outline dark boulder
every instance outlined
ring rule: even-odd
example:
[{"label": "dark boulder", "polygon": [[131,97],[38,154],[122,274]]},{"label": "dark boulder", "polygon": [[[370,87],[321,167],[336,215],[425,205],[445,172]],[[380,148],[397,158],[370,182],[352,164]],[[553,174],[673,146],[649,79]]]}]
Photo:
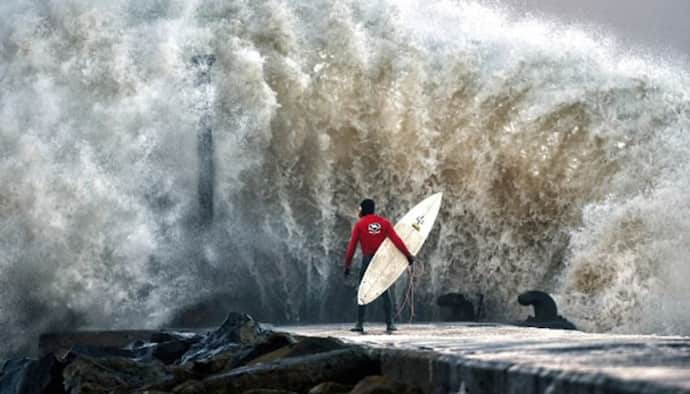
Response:
[{"label": "dark boulder", "polygon": [[359,382],[350,392],[350,394],[422,394],[422,391],[418,388],[400,383],[394,382],[383,376],[368,376]]},{"label": "dark boulder", "polygon": [[69,354],[68,359],[68,364],[63,370],[64,387],[67,393],[72,394],[89,393],[130,392],[148,383],[164,380],[170,376],[164,365],[158,361],[143,363],[127,358],[115,357],[94,357],[76,354]]},{"label": "dark boulder", "polygon": [[[47,334],[41,336],[45,347],[63,349],[66,345],[71,353],[99,358],[106,357],[117,357],[134,359],[145,362],[156,359],[167,364],[175,362],[190,349],[192,345],[201,340],[202,336],[193,333],[161,332],[146,331],[144,336],[130,334],[139,332],[133,331],[94,332]],[[133,337],[137,339],[125,345],[124,341]]]},{"label": "dark boulder", "polygon": [[273,352],[279,349],[292,346],[296,343],[296,339],[290,335],[281,333],[272,333],[265,337],[261,342],[257,343],[253,346],[249,347],[249,350],[242,357],[238,359],[236,364],[232,367],[235,367],[243,365],[250,361],[269,353]]},{"label": "dark boulder", "polygon": [[149,361],[156,359],[166,364],[171,364],[180,360],[182,356],[188,352],[192,346],[202,340],[203,336],[193,333],[186,333],[161,331],[151,335],[150,342],[140,341],[136,341],[128,345],[126,349],[133,352],[132,358],[142,361]]},{"label": "dark boulder", "polygon": [[199,374],[208,375],[214,374],[229,370],[251,363],[257,363],[252,360],[261,360],[265,355],[274,353],[280,349],[288,348],[295,343],[295,339],[291,336],[287,334],[277,333],[270,333],[264,337],[262,341],[253,345],[242,345],[238,347],[231,347],[222,352],[217,354],[210,358],[199,359],[190,363],[182,364],[190,367],[192,371]]},{"label": "dark boulder", "polygon": [[208,393],[204,387],[202,382],[198,380],[189,380],[175,387],[172,392],[176,394],[204,394]]},{"label": "dark boulder", "polygon": [[310,355],[346,348],[346,345],[341,341],[334,338],[303,337],[295,343],[295,339],[291,338],[293,342],[269,352],[265,352],[250,360],[246,365],[254,365],[262,363],[269,363],[280,359]]},{"label": "dark boulder", "polygon": [[202,339],[192,345],[188,351],[180,358],[180,363],[183,364],[194,362],[201,362],[209,360],[221,354],[234,354],[240,351],[243,347],[252,346],[265,341],[270,336],[270,332],[265,330],[250,315],[231,312],[220,327],[212,332]]},{"label": "dark boulder", "polygon": [[525,306],[532,306],[534,310],[534,316],[530,316],[524,321],[517,324],[521,326],[556,329],[576,330],[575,325],[558,314],[556,303],[550,295],[541,291],[528,291],[518,295],[518,304]]},{"label": "dark boulder", "polygon": [[292,348],[287,357],[292,357],[301,356],[343,349],[347,347],[343,342],[335,338],[307,337],[302,337]]},{"label": "dark boulder", "polygon": [[316,386],[309,390],[308,394],[347,394],[352,390],[353,386],[334,382],[325,382]]},{"label": "dark boulder", "polygon": [[186,369],[172,366],[174,367],[169,367],[171,375],[163,378],[152,383],[145,384],[136,388],[135,393],[144,393],[148,394],[156,392],[173,392],[174,388],[179,386],[186,382],[192,381],[196,381],[203,378],[203,377]]},{"label": "dark boulder", "polygon": [[269,389],[280,389],[301,392],[306,392],[320,382],[329,381],[346,384],[353,384],[363,377],[380,373],[380,362],[360,349],[343,349],[313,355],[281,359],[275,362],[239,368],[220,375],[211,376],[189,390],[197,390],[197,392],[226,393],[243,392],[250,389],[262,388]]},{"label": "dark boulder", "polygon": [[191,332],[167,331],[160,331],[156,332],[153,332],[150,337],[150,341],[154,343],[162,343],[172,341],[190,341],[194,342],[202,339],[204,337],[199,334]]},{"label": "dark boulder", "polygon": [[103,357],[113,357],[132,358],[136,358],[139,353],[131,349],[123,347],[106,347],[86,345],[76,344],[70,350],[72,354],[77,354],[87,356],[100,358]]},{"label": "dark boulder", "polygon": [[243,345],[253,345],[264,340],[270,333],[270,331],[264,330],[259,323],[254,320],[250,315],[241,313],[231,312],[219,328],[212,332],[204,341],[205,344],[214,345],[212,344],[237,343]]},{"label": "dark boulder", "polygon": [[51,393],[59,394],[64,393],[61,376],[64,364],[55,358],[54,354],[48,354],[38,360],[29,359],[11,360],[4,362],[0,371],[0,394],[28,394]]},{"label": "dark boulder", "polygon": [[99,352],[103,354],[117,355],[121,350],[134,341],[149,342],[156,331],[150,330],[114,330],[110,331],[86,331],[64,332],[50,332],[40,335],[39,340],[39,358],[53,352],[58,357],[63,357],[77,345],[84,353],[90,353],[95,354]]},{"label": "dark boulder", "polygon": [[189,350],[193,343],[190,341],[179,341],[175,340],[173,341],[169,341],[158,343],[151,347],[151,357],[159,360],[165,364],[172,364],[178,360]]},{"label": "dark boulder", "polygon": [[[203,335],[168,331],[114,331],[62,333],[44,337],[45,348],[70,349],[59,362],[52,354],[38,361],[24,360],[5,363],[0,374],[0,394],[64,393],[69,394],[94,393],[185,393],[233,393],[276,394],[305,393],[321,382],[330,382],[331,386],[321,386],[321,392],[346,392],[365,376],[380,374],[380,359],[361,348],[353,347],[333,338],[295,337],[289,334],[267,330],[247,314],[231,313],[219,328]],[[134,340],[123,346],[125,339]]]}]

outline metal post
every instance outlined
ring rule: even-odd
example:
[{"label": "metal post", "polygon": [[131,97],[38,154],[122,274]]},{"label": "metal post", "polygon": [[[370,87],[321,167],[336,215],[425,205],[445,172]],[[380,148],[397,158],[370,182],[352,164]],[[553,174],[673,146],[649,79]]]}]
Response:
[{"label": "metal post", "polygon": [[204,229],[209,227],[213,220],[214,194],[215,169],[214,158],[214,150],[212,126],[212,102],[213,98],[210,91],[211,87],[211,68],[215,61],[215,56],[211,55],[197,55],[192,57],[192,62],[197,70],[197,79],[196,83],[197,87],[205,90],[202,104],[200,109],[201,113],[198,138],[199,176],[198,190],[200,226]]}]

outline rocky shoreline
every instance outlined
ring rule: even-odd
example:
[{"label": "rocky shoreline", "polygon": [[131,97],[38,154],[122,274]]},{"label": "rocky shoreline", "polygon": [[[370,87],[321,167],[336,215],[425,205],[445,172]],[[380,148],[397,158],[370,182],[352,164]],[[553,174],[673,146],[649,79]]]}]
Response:
[{"label": "rocky shoreline", "polygon": [[[381,359],[375,351],[330,338],[301,337],[267,329],[246,314],[230,313],[219,328],[205,333],[170,331],[132,332],[131,336],[108,332],[86,335],[87,341],[69,340],[69,335],[46,334],[40,339],[39,359],[10,360],[3,363],[0,372],[0,394],[64,393],[68,394],[95,393],[205,394],[226,393],[278,394],[297,393],[322,394],[349,393],[355,394],[376,393],[422,393],[419,388],[394,382],[381,375]],[[140,337],[126,344],[129,337]]]}]

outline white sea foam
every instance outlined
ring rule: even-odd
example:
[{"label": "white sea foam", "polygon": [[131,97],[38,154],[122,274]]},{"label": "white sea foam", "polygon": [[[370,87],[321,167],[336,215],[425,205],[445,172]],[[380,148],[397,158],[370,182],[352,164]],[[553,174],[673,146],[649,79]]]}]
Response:
[{"label": "white sea foam", "polygon": [[[0,321],[7,335],[77,326],[154,326],[165,321],[170,311],[203,294],[222,293],[227,305],[278,320],[349,320],[352,290],[342,287],[339,266],[358,200],[367,195],[376,198],[383,214],[394,219],[433,190],[446,193],[438,225],[420,258],[428,267],[419,288],[421,317],[433,318],[432,298],[446,291],[483,292],[489,320],[525,316],[514,300],[519,292],[538,287],[556,294],[565,315],[587,330],[689,334],[688,246],[690,154],[690,80],[684,67],[622,50],[605,35],[550,21],[513,17],[509,12],[470,1],[210,1],[102,2],[9,1],[0,6],[0,170]],[[196,232],[199,121],[211,100],[216,174],[214,225],[203,233]],[[210,86],[199,86],[191,57],[215,54]]]}]

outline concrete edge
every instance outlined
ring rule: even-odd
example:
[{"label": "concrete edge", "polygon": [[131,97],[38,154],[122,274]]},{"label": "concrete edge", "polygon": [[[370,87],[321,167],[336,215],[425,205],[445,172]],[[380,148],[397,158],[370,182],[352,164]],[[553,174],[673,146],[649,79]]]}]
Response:
[{"label": "concrete edge", "polygon": [[437,394],[453,393],[472,394],[536,394],[557,393],[580,394],[632,394],[637,393],[648,394],[689,394],[690,391],[666,386],[655,382],[622,379],[601,373],[589,373],[585,372],[516,364],[508,362],[478,360],[465,357],[439,354],[432,351],[420,350],[375,348],[357,344],[381,360],[381,369],[383,375],[402,383],[418,386],[426,393]]}]

